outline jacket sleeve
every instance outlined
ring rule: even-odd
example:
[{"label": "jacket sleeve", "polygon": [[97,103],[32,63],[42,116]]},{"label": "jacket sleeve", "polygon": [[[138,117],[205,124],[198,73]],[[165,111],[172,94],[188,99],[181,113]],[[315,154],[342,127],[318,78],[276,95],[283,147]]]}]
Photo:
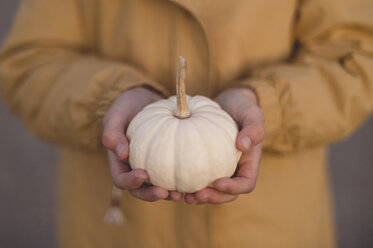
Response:
[{"label": "jacket sleeve", "polygon": [[263,145],[265,150],[277,152],[288,152],[309,146],[324,145],[338,140],[345,137],[360,125],[371,113],[373,106],[373,2],[369,0],[349,0],[343,1],[308,0],[300,2],[299,15],[295,23],[294,43],[298,47],[290,61],[267,65],[254,69],[251,78],[243,81],[237,85],[249,87],[255,91],[258,97],[260,105],[266,117],[265,127],[267,135]]},{"label": "jacket sleeve", "polygon": [[101,147],[102,117],[119,94],[132,87],[146,85],[165,95],[169,94],[167,90],[159,84],[154,82],[132,65],[119,61],[114,61],[101,57],[97,52],[97,39],[91,37],[87,32],[88,26],[98,29],[99,25],[88,21],[98,21],[93,18],[84,18],[83,13],[78,1],[72,0],[24,0],[20,7],[11,32],[0,54],[0,72],[3,96],[7,104],[22,120],[31,132],[42,138],[56,143],[93,149]]}]

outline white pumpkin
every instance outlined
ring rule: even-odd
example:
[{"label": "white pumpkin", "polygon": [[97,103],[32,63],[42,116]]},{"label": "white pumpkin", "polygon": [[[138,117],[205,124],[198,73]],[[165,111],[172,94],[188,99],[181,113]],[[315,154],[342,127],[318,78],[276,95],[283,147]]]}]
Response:
[{"label": "white pumpkin", "polygon": [[149,175],[151,184],[171,190],[177,190],[181,192],[194,192],[212,184],[215,180],[219,178],[232,176],[235,170],[241,154],[235,147],[235,141],[238,131],[236,124],[232,118],[213,101],[203,96],[186,97],[191,114],[190,118],[180,119],[173,115],[177,105],[175,95],[167,100],[161,100],[147,106],[134,117],[127,130],[127,136],[130,141],[130,149],[129,162],[132,169],[140,168],[146,170]]},{"label": "white pumpkin", "polygon": [[[150,104],[137,114],[128,127],[126,134],[130,142],[130,149],[129,162],[132,169],[140,168],[147,171],[151,183],[169,190],[174,190],[191,193],[211,185],[215,180],[219,178],[232,176],[242,153],[236,149],[235,142],[238,131],[237,124],[217,103],[204,96],[196,96],[192,97],[184,95],[184,103],[191,112],[179,119],[176,113],[180,105],[175,96]],[[183,74],[181,92],[182,96],[184,91]]]}]

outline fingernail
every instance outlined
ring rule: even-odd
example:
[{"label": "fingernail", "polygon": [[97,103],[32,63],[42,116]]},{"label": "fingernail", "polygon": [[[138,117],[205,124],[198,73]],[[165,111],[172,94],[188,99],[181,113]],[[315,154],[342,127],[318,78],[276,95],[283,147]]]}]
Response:
[{"label": "fingernail", "polygon": [[188,204],[193,204],[195,200],[195,199],[192,198],[192,200],[189,196],[188,198],[187,196],[186,201]]},{"label": "fingernail", "polygon": [[125,145],[121,143],[119,143],[116,148],[116,152],[118,156],[121,156],[125,150]]},{"label": "fingernail", "polygon": [[248,136],[244,136],[241,141],[242,144],[246,150],[249,150],[251,145],[251,141],[249,137]]}]

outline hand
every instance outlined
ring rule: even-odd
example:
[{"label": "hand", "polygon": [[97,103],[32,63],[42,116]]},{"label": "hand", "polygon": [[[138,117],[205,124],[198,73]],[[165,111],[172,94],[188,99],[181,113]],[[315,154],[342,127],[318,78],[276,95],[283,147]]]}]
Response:
[{"label": "hand", "polygon": [[228,202],[235,200],[241,194],[246,194],[252,192],[255,188],[262,151],[261,143],[265,137],[264,124],[264,117],[263,113],[257,104],[257,99],[255,93],[249,89],[243,88],[235,88],[225,91],[216,97],[215,101],[219,103],[222,108],[231,115],[234,120],[238,123],[241,128],[236,140],[236,147],[243,153],[238,163],[238,172],[231,178],[225,178],[217,179],[213,184],[214,188],[208,187],[194,193],[185,195],[184,200],[190,204],[194,203],[199,204],[207,203],[216,204]]},{"label": "hand", "polygon": [[181,200],[183,195],[179,192],[169,191],[160,187],[145,185],[144,183],[149,177],[146,171],[141,169],[131,170],[128,162],[129,150],[129,142],[125,135],[125,132],[129,124],[136,114],[142,110],[147,105],[158,100],[162,99],[162,96],[154,91],[144,87],[136,87],[126,91],[120,95],[112,105],[106,114],[103,120],[104,131],[102,137],[102,143],[107,149],[110,170],[114,185],[123,190],[128,190],[133,196],[146,201],[154,201],[162,199]]}]

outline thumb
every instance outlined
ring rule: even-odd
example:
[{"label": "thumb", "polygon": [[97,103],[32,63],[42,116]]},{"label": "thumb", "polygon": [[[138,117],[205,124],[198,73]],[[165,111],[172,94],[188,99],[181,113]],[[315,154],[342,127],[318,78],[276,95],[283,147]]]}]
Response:
[{"label": "thumb", "polygon": [[121,142],[120,141],[116,147],[115,151],[117,155],[120,160],[124,160],[124,159],[128,158],[129,154],[129,145],[128,141],[125,137],[123,134],[124,138]]},{"label": "thumb", "polygon": [[124,119],[120,117],[119,112],[111,115],[105,116],[104,121],[104,128],[102,138],[102,142],[105,147],[113,152],[117,155],[120,160],[123,160],[127,158],[129,153],[129,143],[124,133],[125,125]]},{"label": "thumb", "polygon": [[251,147],[256,145],[262,142],[265,136],[265,132],[263,124],[255,123],[256,124],[251,124],[243,126],[237,137],[236,144],[237,147],[240,151],[245,152],[249,151]]}]

